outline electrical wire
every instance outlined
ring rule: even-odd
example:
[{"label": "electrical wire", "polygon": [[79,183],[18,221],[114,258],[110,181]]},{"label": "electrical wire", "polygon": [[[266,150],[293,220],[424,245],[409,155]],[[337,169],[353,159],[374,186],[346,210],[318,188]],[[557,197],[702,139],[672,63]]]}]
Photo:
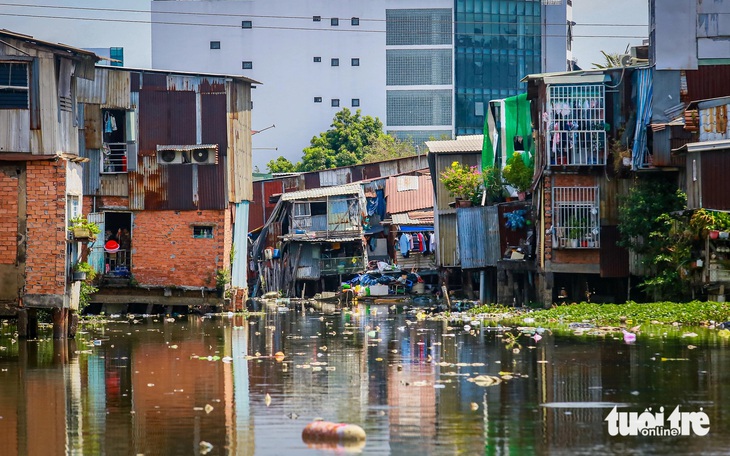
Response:
[{"label": "electrical wire", "polygon": [[[298,19],[312,21],[313,16],[258,15],[252,14],[196,12],[176,11],[163,11],[105,8],[80,7],[53,5],[19,4],[11,3],[0,3],[0,6],[53,9],[61,9],[85,11],[92,11],[118,13],[130,13],[184,15],[202,16],[225,17],[258,18],[289,19]],[[595,27],[648,27],[648,24],[619,24],[597,23],[586,23],[582,24],[576,23],[574,27],[586,26]],[[461,24],[500,24],[517,25],[515,22],[495,21],[430,21],[435,24],[442,23]],[[568,24],[564,23],[531,22],[527,24],[526,22],[519,25],[562,26]],[[387,19],[362,18],[356,18],[361,22],[387,22]],[[322,19],[337,19],[345,21],[352,18],[329,17],[319,16]],[[55,16],[48,16],[47,17],[52,18]]]},{"label": "electrical wire", "polygon": [[[93,18],[36,15],[28,14],[22,14],[0,13],[0,16],[21,17],[69,20],[121,23],[170,25],[227,28],[232,28],[241,29],[240,25],[174,22],[162,21],[152,21],[125,19]],[[509,36],[530,37],[563,37],[566,35],[559,35],[536,33],[478,33],[448,32],[427,32],[419,33],[415,32],[409,34],[413,36],[421,35],[434,36],[442,35],[449,36],[463,36],[486,37],[494,36],[499,37]],[[348,29],[333,28],[317,28],[295,27],[273,26],[251,26],[256,29],[303,31],[333,32],[348,33],[386,33],[386,30]],[[618,38],[646,38],[646,35],[582,35],[572,34],[572,38],[603,38],[607,39]]]}]

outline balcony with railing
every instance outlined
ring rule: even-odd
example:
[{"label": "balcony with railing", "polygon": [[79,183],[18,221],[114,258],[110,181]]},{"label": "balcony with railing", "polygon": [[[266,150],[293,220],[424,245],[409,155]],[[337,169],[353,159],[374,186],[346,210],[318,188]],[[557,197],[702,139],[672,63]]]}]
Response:
[{"label": "balcony with railing", "polygon": [[364,269],[364,262],[362,256],[356,256],[352,257],[321,258],[320,262],[321,275],[352,274],[362,272]]},{"label": "balcony with railing", "polygon": [[547,111],[542,115],[546,130],[545,143],[549,166],[582,166],[605,165],[606,161],[605,89],[603,84],[577,84],[575,85],[554,85],[548,86]]},{"label": "balcony with railing", "polygon": [[101,171],[102,174],[106,174],[127,173],[128,169],[128,143],[104,143],[104,146],[102,150]]}]

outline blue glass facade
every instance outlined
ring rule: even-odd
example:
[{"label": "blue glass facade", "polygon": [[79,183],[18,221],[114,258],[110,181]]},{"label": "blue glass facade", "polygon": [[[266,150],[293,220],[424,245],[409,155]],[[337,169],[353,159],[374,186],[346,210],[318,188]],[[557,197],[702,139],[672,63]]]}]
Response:
[{"label": "blue glass facade", "polygon": [[484,117],[489,101],[516,95],[525,89],[525,85],[519,81],[528,74],[541,72],[541,0],[455,0],[455,126],[457,135],[479,134],[483,132]]}]

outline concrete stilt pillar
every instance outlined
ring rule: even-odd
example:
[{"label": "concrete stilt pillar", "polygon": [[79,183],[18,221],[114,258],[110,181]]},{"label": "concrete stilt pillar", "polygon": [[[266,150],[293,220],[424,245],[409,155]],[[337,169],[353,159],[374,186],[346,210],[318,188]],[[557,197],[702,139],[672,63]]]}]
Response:
[{"label": "concrete stilt pillar", "polygon": [[28,310],[28,324],[27,335],[28,339],[36,339],[38,336],[38,321],[37,310],[32,308]]},{"label": "concrete stilt pillar", "polygon": [[28,337],[28,313],[26,309],[17,309],[17,329],[19,338],[24,339]]},{"label": "concrete stilt pillar", "polygon": [[74,339],[76,335],[78,326],[79,319],[79,315],[75,312],[71,311],[68,311],[68,332],[67,334],[69,339]]},{"label": "concrete stilt pillar", "polygon": [[52,310],[53,328],[53,339],[62,339],[66,337],[67,333],[67,309],[57,308]]}]

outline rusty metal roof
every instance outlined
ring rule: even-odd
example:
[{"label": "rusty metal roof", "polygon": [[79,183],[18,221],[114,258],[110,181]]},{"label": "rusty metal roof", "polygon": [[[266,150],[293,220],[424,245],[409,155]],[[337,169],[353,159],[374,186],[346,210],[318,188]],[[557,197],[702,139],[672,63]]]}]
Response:
[{"label": "rusty metal roof", "polygon": [[457,137],[455,140],[449,140],[427,141],[425,143],[431,153],[450,153],[473,152],[481,152],[483,144],[483,135],[470,135]]},{"label": "rusty metal roof", "polygon": [[388,213],[394,214],[418,210],[428,208],[433,208],[434,204],[433,191],[430,174],[423,174],[416,176],[392,176],[387,179],[385,196],[386,198],[386,209]]},{"label": "rusty metal roof", "polygon": [[361,183],[348,184],[328,187],[316,188],[300,191],[283,193],[280,200],[287,201],[308,199],[331,196],[356,194],[364,197],[364,195]]},{"label": "rusty metal roof", "polygon": [[0,36],[4,36],[37,44],[81,55],[94,58],[97,61],[101,59],[94,52],[74,47],[60,43],[55,43],[41,40],[32,36],[10,31],[5,29],[0,29]]}]

